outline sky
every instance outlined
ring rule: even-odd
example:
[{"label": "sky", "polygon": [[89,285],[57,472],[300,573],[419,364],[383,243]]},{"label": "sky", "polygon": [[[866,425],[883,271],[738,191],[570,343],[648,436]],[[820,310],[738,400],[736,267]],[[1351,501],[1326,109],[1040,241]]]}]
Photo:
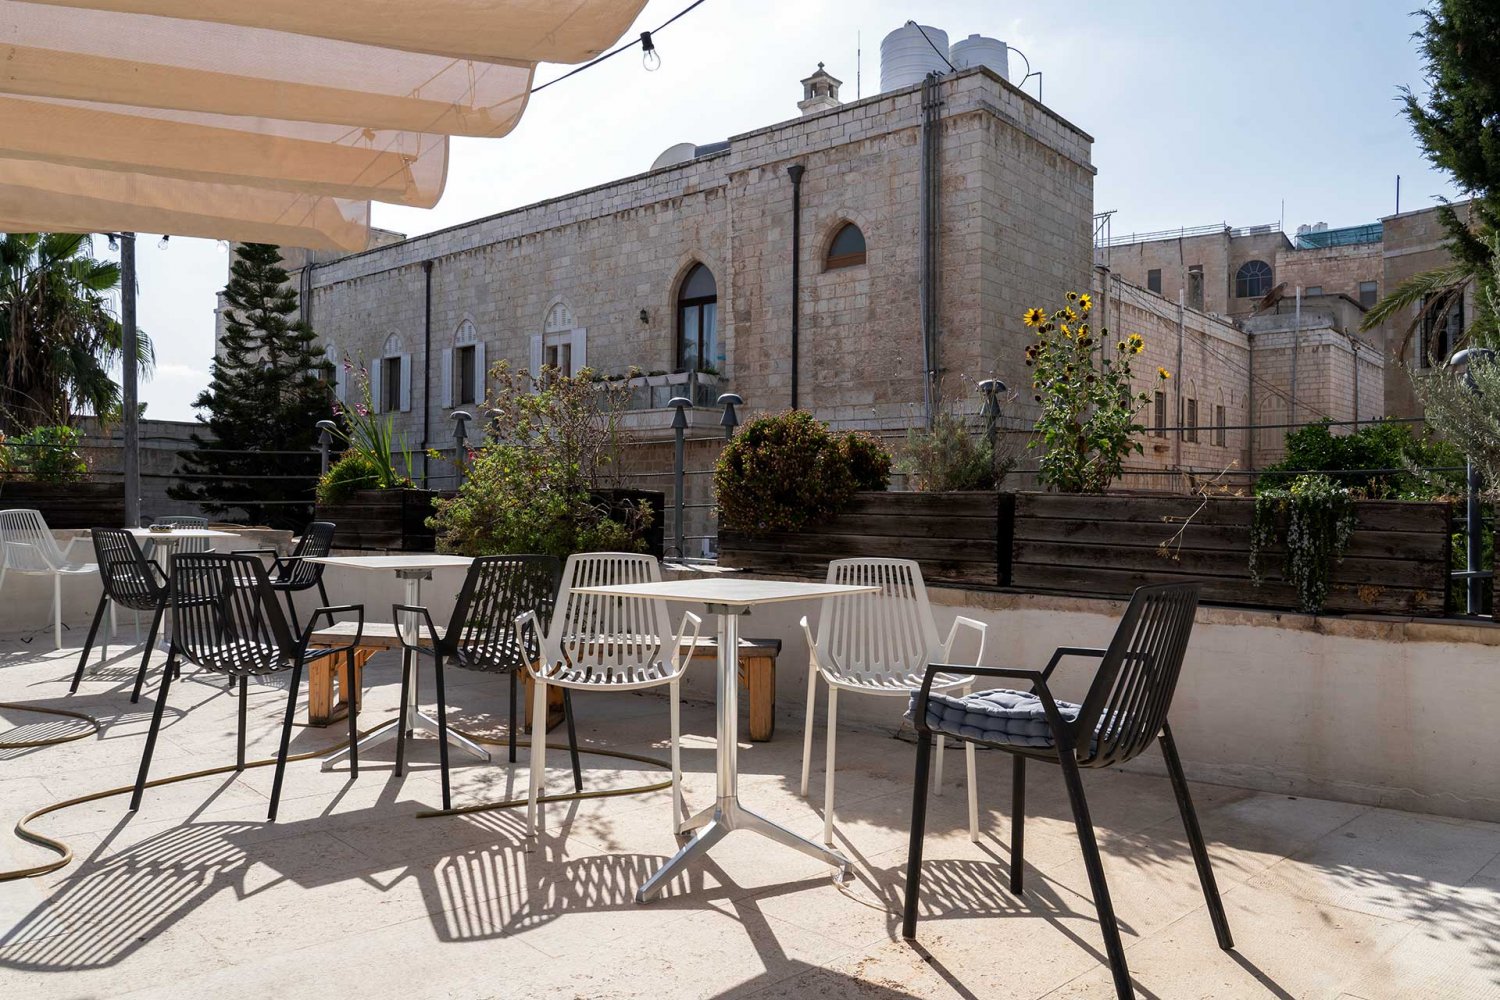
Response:
[{"label": "sky", "polygon": [[[1423,91],[1411,0],[1261,0],[1254,4],[1176,0],[973,0],[850,3],[845,0],[709,0],[655,37],[662,67],[647,73],[638,50],[626,52],[534,96],[517,128],[503,139],[453,139],[446,195],[431,211],[375,204],[372,224],[414,236],[644,171],[664,148],[682,141],[704,144],[797,116],[801,82],[820,62],[843,83],[841,97],[867,96],[879,91],[879,41],[921,9],[921,22],[947,31],[952,42],[975,32],[1002,39],[1023,52],[1040,77],[1023,85],[1094,138],[1095,211],[1114,210],[1113,235],[1226,222],[1239,227],[1281,221],[1290,233],[1303,223],[1360,224],[1394,212],[1396,175],[1401,175],[1401,209],[1414,210],[1457,192],[1423,159],[1397,104],[1401,85]],[[138,240],[139,324],[156,342],[157,367],[140,389],[150,419],[193,419],[192,400],[207,383],[213,350],[215,296],[226,280],[228,253],[214,241],[174,238],[163,248],[146,235]],[[686,6],[689,0],[650,0],[630,35],[654,29]],[[571,67],[541,65],[535,81],[549,81]],[[1012,81],[1020,79],[1021,60],[1011,53]]]}]

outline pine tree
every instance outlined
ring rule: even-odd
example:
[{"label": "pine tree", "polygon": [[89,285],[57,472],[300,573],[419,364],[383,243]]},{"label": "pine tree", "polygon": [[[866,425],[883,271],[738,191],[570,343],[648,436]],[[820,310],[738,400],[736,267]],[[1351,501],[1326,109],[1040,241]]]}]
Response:
[{"label": "pine tree", "polygon": [[[1424,306],[1408,335],[1426,316],[1443,316],[1470,283],[1485,280],[1493,273],[1492,234],[1500,230],[1500,59],[1500,4],[1494,0],[1437,0],[1416,14],[1423,24],[1416,34],[1424,59],[1428,94],[1424,100],[1408,88],[1403,90],[1404,111],[1429,161],[1449,174],[1470,199],[1467,209],[1444,203],[1438,213],[1447,234],[1447,247],[1453,259],[1450,265],[1413,276],[1391,291],[1366,314],[1361,328],[1372,329],[1414,305]],[[1500,329],[1491,315],[1479,315],[1466,332],[1471,341],[1493,344],[1500,340]]]},{"label": "pine tree", "polygon": [[303,528],[311,516],[313,487],[317,471],[315,423],[330,416],[332,366],[316,347],[314,331],[303,321],[293,321],[299,305],[277,247],[260,244],[239,245],[224,296],[229,308],[219,356],[213,364],[210,384],[193,402],[208,433],[192,435],[195,451],[182,452],[179,473],[186,480],[169,491],[171,497],[200,502],[206,511],[220,516],[241,510],[249,523],[296,529]]}]

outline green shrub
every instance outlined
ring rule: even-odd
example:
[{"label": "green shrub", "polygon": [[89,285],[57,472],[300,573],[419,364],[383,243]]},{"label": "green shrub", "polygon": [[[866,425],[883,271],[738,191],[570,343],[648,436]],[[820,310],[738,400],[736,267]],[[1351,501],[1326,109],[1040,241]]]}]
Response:
[{"label": "green shrub", "polygon": [[987,438],[973,434],[962,418],[949,408],[935,413],[932,428],[914,428],[909,432],[905,452],[896,465],[907,474],[911,489],[922,492],[946,492],[996,489],[1016,463],[1013,455],[997,459]]},{"label": "green shrub", "polygon": [[[382,469],[379,462],[363,451],[348,451],[329,467],[329,471],[321,476],[316,486],[316,499],[319,504],[338,504],[348,502],[356,491],[382,488]],[[411,488],[414,484],[412,480],[402,477],[394,485]]]},{"label": "green shrub", "polygon": [[66,483],[80,481],[89,474],[89,466],[77,450],[82,441],[82,433],[76,428],[60,425],[38,427],[8,442],[8,450],[15,468],[23,477],[37,482],[54,483]]},{"label": "green shrub", "polygon": [[[1430,430],[1415,434],[1407,422],[1377,421],[1348,434],[1334,434],[1327,419],[1295,430],[1286,435],[1286,455],[1281,461],[1267,467],[1258,488],[1285,488],[1288,476],[1274,473],[1321,472],[1338,485],[1372,499],[1404,499],[1423,500],[1464,493],[1463,454],[1452,444],[1434,437]],[[1455,470],[1428,473],[1426,469]]]},{"label": "green shrub", "polygon": [[721,528],[753,534],[777,531],[797,531],[827,519],[846,507],[859,489],[884,489],[888,482],[891,457],[873,439],[857,434],[836,434],[805,411],[790,411],[749,421],[724,448],[715,466],[714,481]]}]

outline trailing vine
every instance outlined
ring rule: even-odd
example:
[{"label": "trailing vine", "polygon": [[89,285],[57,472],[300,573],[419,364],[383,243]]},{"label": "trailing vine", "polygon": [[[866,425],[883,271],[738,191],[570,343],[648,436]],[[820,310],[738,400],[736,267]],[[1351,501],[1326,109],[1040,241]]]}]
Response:
[{"label": "trailing vine", "polygon": [[1287,580],[1296,587],[1301,610],[1310,614],[1320,611],[1328,595],[1332,566],[1342,560],[1355,526],[1354,495],[1323,474],[1297,476],[1287,487],[1262,487],[1256,495],[1251,527],[1249,568],[1253,584],[1261,585],[1268,552],[1280,543],[1284,548],[1283,572]]}]

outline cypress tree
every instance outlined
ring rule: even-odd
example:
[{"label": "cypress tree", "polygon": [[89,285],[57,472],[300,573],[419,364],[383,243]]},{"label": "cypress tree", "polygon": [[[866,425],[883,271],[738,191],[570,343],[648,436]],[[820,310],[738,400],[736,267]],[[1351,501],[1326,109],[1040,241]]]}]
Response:
[{"label": "cypress tree", "polygon": [[300,530],[311,517],[313,488],[317,473],[315,422],[330,417],[333,367],[316,347],[316,336],[308,324],[295,319],[299,304],[276,246],[246,243],[238,247],[225,293],[227,323],[208,387],[193,401],[207,434],[193,433],[194,450],[181,452],[178,473],[185,480],[168,491],[172,497],[201,503],[206,512],[224,517],[240,511],[248,523]]}]

